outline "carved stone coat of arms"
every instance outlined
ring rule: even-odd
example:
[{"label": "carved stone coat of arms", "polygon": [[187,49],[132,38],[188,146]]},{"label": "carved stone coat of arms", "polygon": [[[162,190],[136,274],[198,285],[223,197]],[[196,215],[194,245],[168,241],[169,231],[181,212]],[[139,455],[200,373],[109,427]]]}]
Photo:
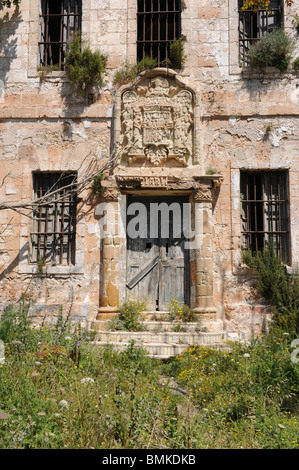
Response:
[{"label": "carved stone coat of arms", "polygon": [[193,149],[193,126],[194,122],[193,107],[193,94],[188,90],[179,86],[171,79],[165,77],[157,76],[145,80],[140,84],[128,90],[124,91],[121,98],[120,135],[118,142],[122,164],[129,165],[138,160],[143,160],[142,164],[150,166],[160,166],[175,159],[181,165],[186,166],[192,157]]}]

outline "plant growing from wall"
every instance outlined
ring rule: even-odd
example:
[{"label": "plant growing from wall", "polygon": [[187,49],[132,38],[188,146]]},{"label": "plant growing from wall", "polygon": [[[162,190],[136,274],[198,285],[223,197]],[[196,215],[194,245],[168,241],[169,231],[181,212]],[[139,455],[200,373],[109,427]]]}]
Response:
[{"label": "plant growing from wall", "polygon": [[93,179],[93,181],[91,187],[91,191],[93,195],[99,196],[101,195],[103,190],[102,186],[102,182],[104,178],[104,174],[100,173],[102,174],[96,175]]},{"label": "plant growing from wall", "polygon": [[94,85],[103,85],[103,76],[106,70],[107,56],[100,53],[99,50],[93,52],[88,45],[82,48],[81,37],[79,32],[68,46],[68,50],[66,54],[65,68],[68,81],[75,87],[76,94],[81,97],[86,95]]},{"label": "plant growing from wall", "polygon": [[276,29],[269,33],[267,33],[258,41],[249,47],[250,66],[263,69],[267,66],[273,66],[277,68],[282,72],[286,71],[291,62],[292,53],[294,48],[294,42],[283,29]]},{"label": "plant growing from wall", "polygon": [[157,67],[157,61],[155,58],[151,58],[146,55],[142,60],[136,63],[135,62],[131,62],[127,59],[124,60],[120,67],[115,73],[113,80],[113,85],[121,85],[134,80],[141,72],[146,70],[150,70]]},{"label": "plant growing from wall", "polygon": [[186,60],[187,57],[184,52],[184,48],[185,36],[181,36],[180,38],[172,42],[169,47],[169,58],[167,61],[167,65],[175,69],[181,69]]},{"label": "plant growing from wall", "polygon": [[50,66],[51,65],[47,66],[41,66],[37,67],[37,71],[39,72],[39,76],[42,78],[45,74],[55,71],[59,71],[60,70],[58,65],[54,65]]},{"label": "plant growing from wall", "polygon": [[268,247],[263,251],[254,256],[248,251],[242,252],[242,261],[257,272],[258,289],[263,296],[271,305],[274,323],[276,326],[295,335],[299,334],[299,274],[295,273],[291,275],[287,274],[285,266],[276,254],[274,243],[270,243]]},{"label": "plant growing from wall", "polygon": [[[267,7],[269,7],[271,0],[244,0],[242,10],[248,10],[253,9],[251,10],[256,11],[260,9],[261,8],[265,8],[266,10],[270,9]],[[287,6],[291,6],[294,2],[294,0],[285,0],[285,2]]]},{"label": "plant growing from wall", "polygon": [[12,0],[14,1],[8,0],[4,0],[0,1],[0,8],[6,7],[10,8],[12,4],[16,6],[20,6],[19,5],[21,2],[21,0]]},{"label": "plant growing from wall", "polygon": [[298,71],[299,69],[299,57],[298,57],[293,61],[293,65],[294,69]]},{"label": "plant growing from wall", "polygon": [[46,261],[44,257],[40,257],[37,262],[37,272],[40,274],[44,273],[43,272],[43,270],[46,264]]},{"label": "plant growing from wall", "polygon": [[206,175],[212,175],[217,174],[217,170],[215,168],[211,167],[206,171]]}]

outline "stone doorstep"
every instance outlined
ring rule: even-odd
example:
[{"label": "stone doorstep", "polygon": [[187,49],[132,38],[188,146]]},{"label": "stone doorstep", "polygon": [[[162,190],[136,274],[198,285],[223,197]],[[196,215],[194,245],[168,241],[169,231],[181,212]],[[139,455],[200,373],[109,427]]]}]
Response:
[{"label": "stone doorstep", "polygon": [[[164,320],[144,320],[140,322],[144,325],[145,329],[144,331],[154,331],[158,329],[162,330],[155,333],[166,332],[172,332],[172,328],[179,325],[183,327],[187,332],[191,332],[202,333],[196,331],[196,328],[207,327],[208,332],[215,334],[216,333],[222,333],[223,329],[223,322],[213,321],[215,322],[208,322],[204,321],[200,322],[191,322],[187,323],[171,322]],[[106,318],[108,319],[94,320],[91,324],[91,329],[97,331],[110,331],[108,328],[108,322],[112,318]]]},{"label": "stone doorstep", "polygon": [[156,333],[149,331],[134,332],[126,331],[98,331],[95,338],[95,341],[119,343],[133,340],[141,344],[152,344],[156,343],[175,344],[182,343],[192,345],[196,344],[209,345],[216,344],[226,340],[226,336],[225,332],[213,333],[171,332],[170,331],[166,332]]},{"label": "stone doorstep", "polygon": [[[153,343],[147,344],[135,342],[135,346],[144,348],[147,352],[147,355],[151,357],[165,358],[181,354],[182,353],[187,350],[191,346],[188,344],[179,344],[157,343]],[[112,346],[113,349],[120,351],[124,350],[130,346],[130,342],[115,342],[95,341],[93,344],[97,347],[103,347]]]},{"label": "stone doorstep", "polygon": [[[136,341],[135,345],[138,347],[142,347],[146,350],[149,357],[160,359],[167,358],[177,355],[181,354],[193,345],[187,344],[176,344],[158,343],[154,343],[146,344],[142,343],[138,344]],[[124,350],[131,345],[127,342],[108,342],[96,341],[92,344],[96,347],[104,348],[111,345],[113,349],[120,351]],[[220,343],[209,346],[217,349],[226,350],[230,349],[228,345],[224,343]]]}]

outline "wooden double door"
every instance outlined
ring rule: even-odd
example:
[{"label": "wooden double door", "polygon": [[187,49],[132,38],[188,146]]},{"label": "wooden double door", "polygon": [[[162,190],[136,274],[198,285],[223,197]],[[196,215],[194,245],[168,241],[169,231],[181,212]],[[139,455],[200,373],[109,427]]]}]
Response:
[{"label": "wooden double door", "polygon": [[[187,208],[182,206],[189,203],[189,196],[142,197],[128,196],[127,205],[127,260],[126,287],[127,297],[146,302],[146,310],[165,311],[169,310],[169,304],[172,299],[189,304],[190,290],[190,277],[189,250],[184,249],[185,240],[183,227],[190,222],[186,220]],[[142,208],[142,219],[139,212],[133,212],[137,206]],[[135,233],[131,234],[134,224],[136,229]],[[161,208],[164,204],[164,209],[157,211],[157,207]],[[136,202],[138,205],[130,206]]]}]

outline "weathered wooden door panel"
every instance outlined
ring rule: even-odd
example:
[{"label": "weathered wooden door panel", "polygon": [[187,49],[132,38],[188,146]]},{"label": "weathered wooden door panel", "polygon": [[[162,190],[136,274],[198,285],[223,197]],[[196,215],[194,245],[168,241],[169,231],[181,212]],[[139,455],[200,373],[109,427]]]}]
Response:
[{"label": "weathered wooden door panel", "polygon": [[[172,217],[172,212],[169,221],[169,233],[165,235],[165,220],[154,220],[150,207],[150,203],[157,203],[166,202],[167,204],[178,203],[182,206],[183,202],[188,202],[188,198],[178,197],[167,197],[163,198],[159,197],[154,198],[150,197],[128,197],[128,205],[134,202],[140,202],[146,207],[147,213],[147,237],[127,238],[127,296],[132,296],[132,298],[142,301],[146,300],[146,308],[149,310],[155,310],[168,311],[170,300],[173,299],[187,303],[189,302],[189,269],[188,254],[184,249],[184,240],[182,230],[183,224],[182,217]],[[152,238],[151,228],[153,224],[157,224],[157,238]],[[164,223],[164,233],[161,229],[161,222]],[[128,216],[128,224],[131,219],[135,216]]]}]

